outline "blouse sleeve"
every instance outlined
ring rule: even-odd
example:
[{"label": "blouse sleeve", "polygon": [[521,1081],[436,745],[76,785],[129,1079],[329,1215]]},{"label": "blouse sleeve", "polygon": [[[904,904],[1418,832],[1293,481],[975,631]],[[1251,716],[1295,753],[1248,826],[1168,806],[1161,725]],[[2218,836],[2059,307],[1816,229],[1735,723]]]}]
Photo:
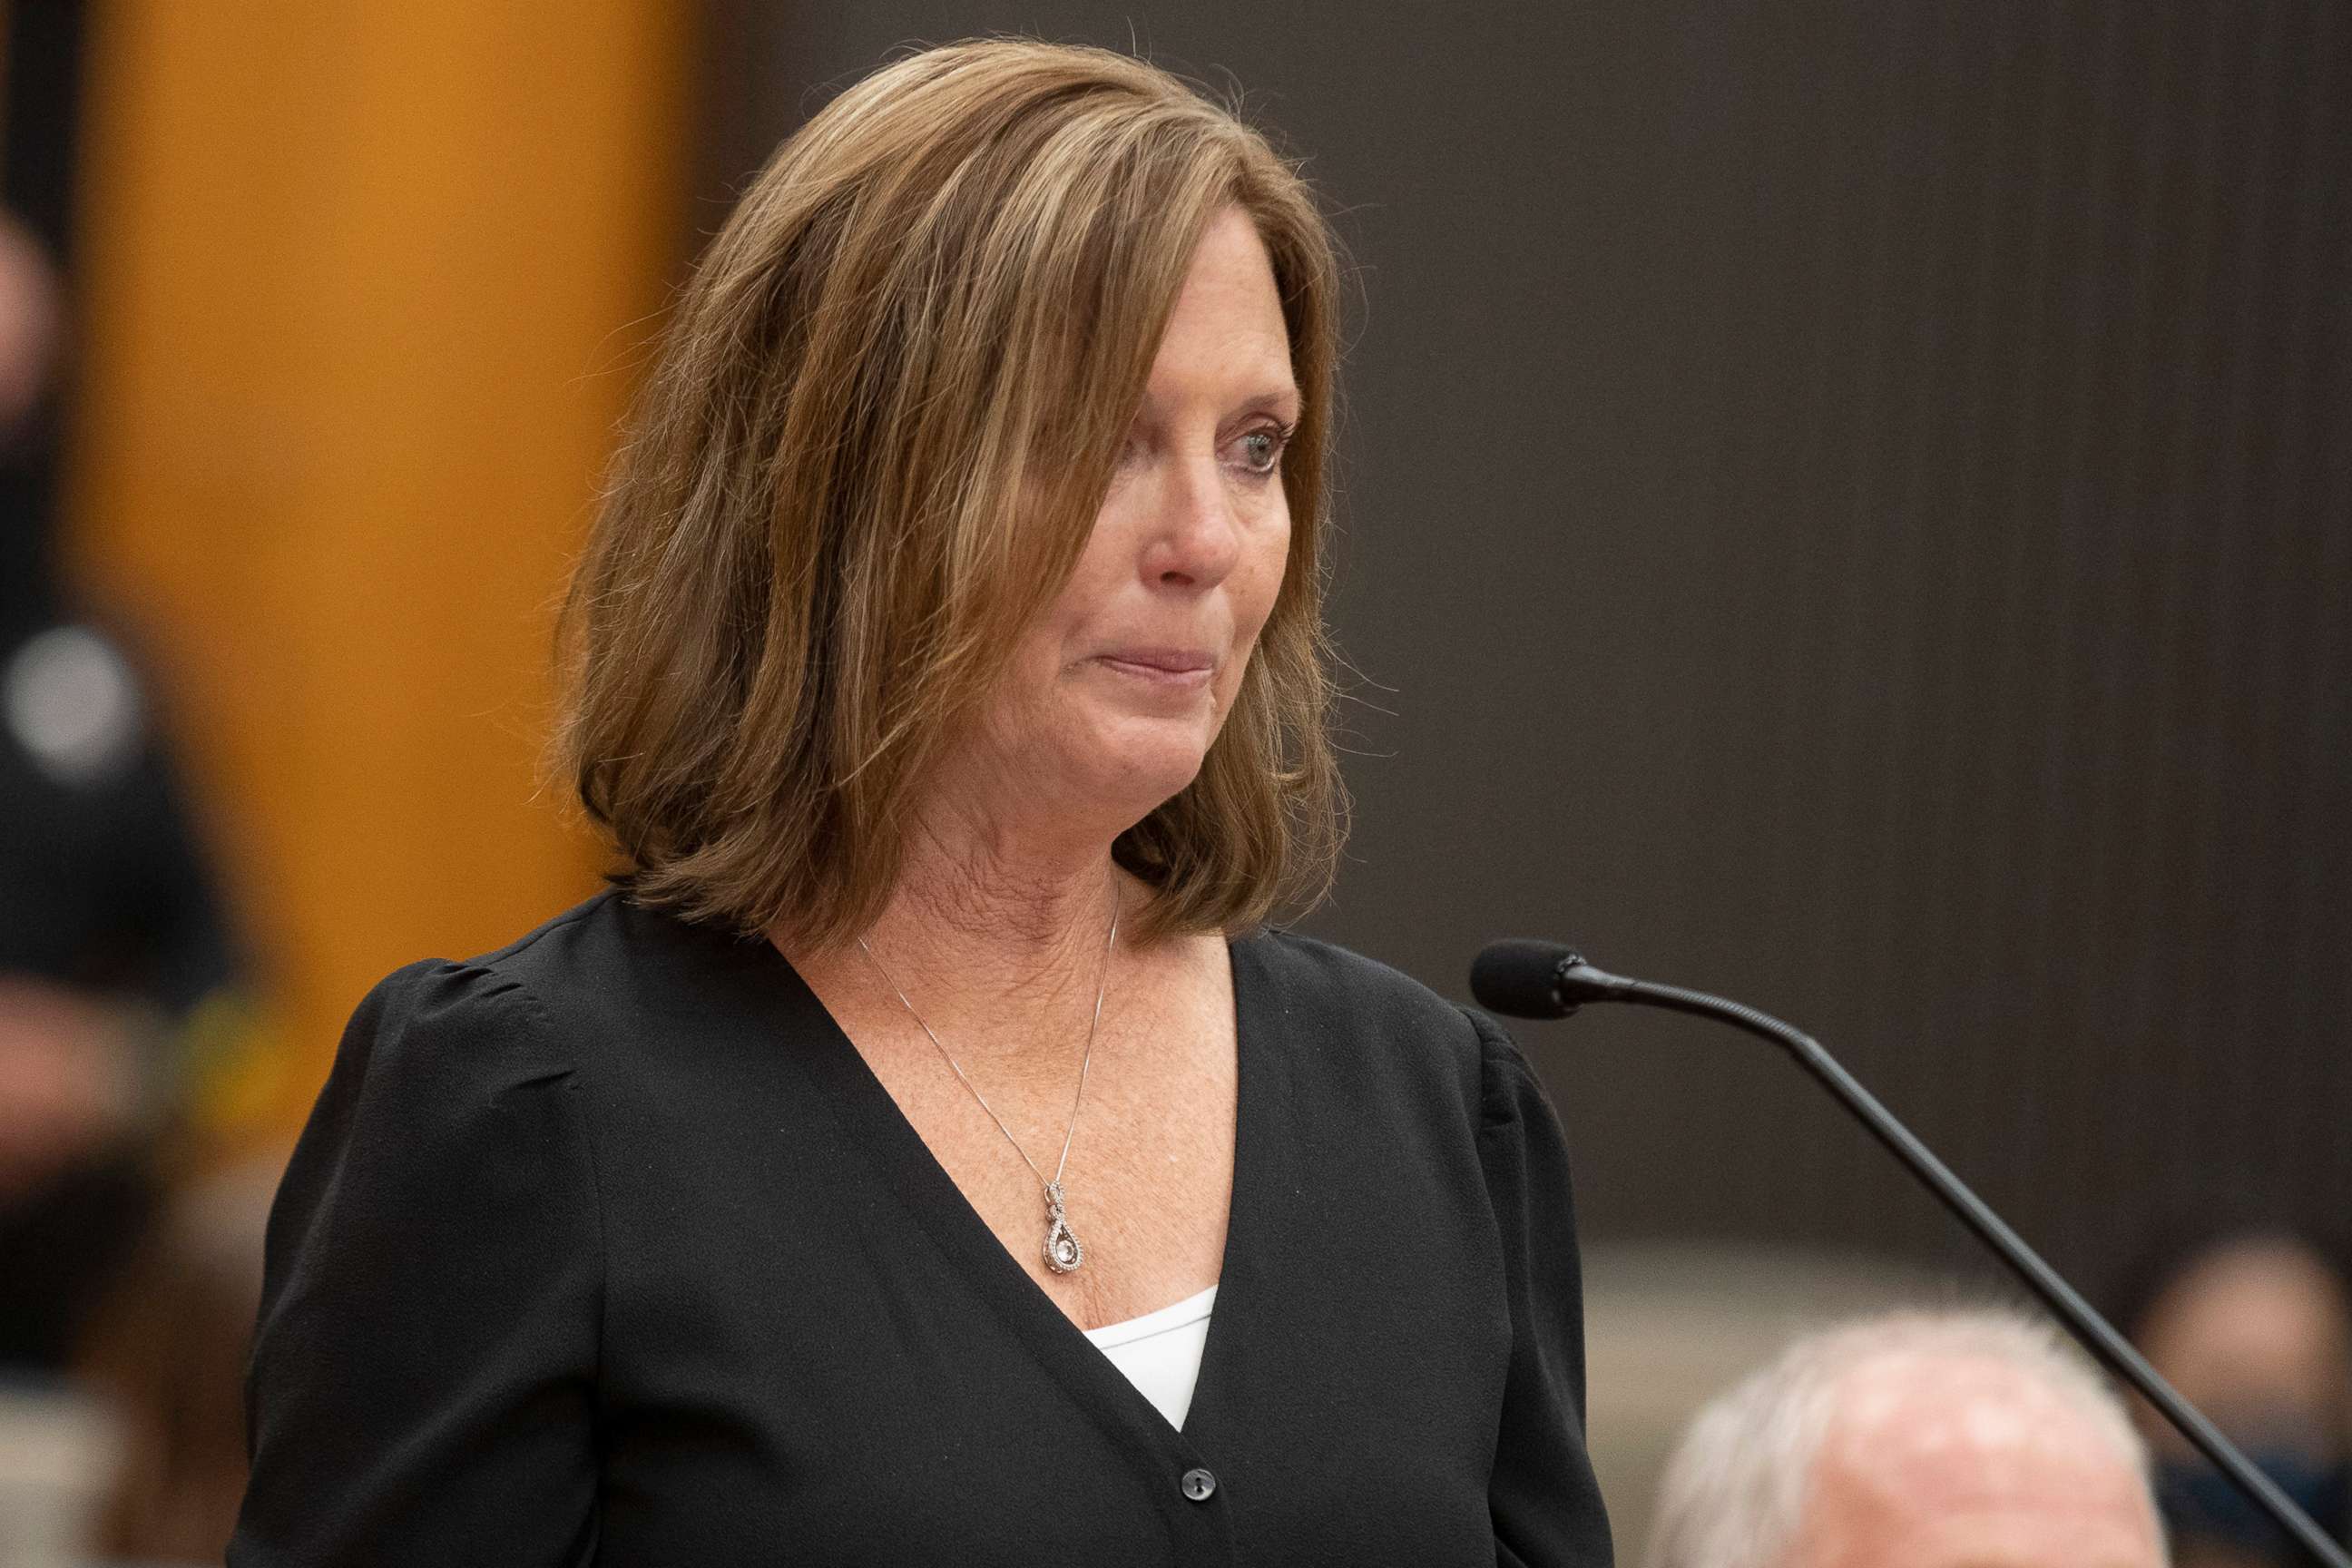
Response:
[{"label": "blouse sleeve", "polygon": [[232,1568],[366,1568],[370,1565],[524,1568],[583,1563],[593,1556],[596,1468],[591,1428],[602,1281],[601,1214],[573,1079],[530,994],[485,968],[425,963],[383,981],[359,1007],[284,1177],[269,1222],[263,1301],[247,1389],[252,1476],[227,1560]]},{"label": "blouse sleeve", "polygon": [[1580,1276],[1565,1140],[1555,1110],[1525,1058],[1497,1025],[1473,1012],[1482,1047],[1481,1161],[1504,1251],[1512,1342],[1490,1491],[1490,1507],[1500,1568],[1605,1568],[1612,1561],[1608,1523],[1584,1443],[1585,1385]]}]

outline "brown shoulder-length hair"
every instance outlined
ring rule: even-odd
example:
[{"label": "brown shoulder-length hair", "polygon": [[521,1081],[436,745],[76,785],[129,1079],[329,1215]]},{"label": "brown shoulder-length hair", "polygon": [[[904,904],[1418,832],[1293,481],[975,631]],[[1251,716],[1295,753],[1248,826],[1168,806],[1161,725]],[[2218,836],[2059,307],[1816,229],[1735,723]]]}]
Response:
[{"label": "brown shoulder-length hair", "polygon": [[845,91],[778,150],[709,247],[680,297],[628,427],[559,625],[562,697],[553,756],[624,858],[616,878],[638,900],[819,949],[846,942],[877,918],[898,876],[904,834],[933,765],[1001,674],[1017,635],[1066,582],[1094,521],[1198,238],[1219,210],[1238,205],[1253,219],[1274,263],[1303,411],[1280,470],[1294,521],[1285,578],[1223,728],[1192,784],[1118,839],[1115,858],[1156,889],[1137,934],[1243,928],[1328,889],[1344,829],[1345,800],[1328,730],[1330,658],[1320,616],[1339,276],[1329,231],[1300,176],[1253,130],[1155,67],[1104,50],[995,38],[934,48],[894,62]]}]

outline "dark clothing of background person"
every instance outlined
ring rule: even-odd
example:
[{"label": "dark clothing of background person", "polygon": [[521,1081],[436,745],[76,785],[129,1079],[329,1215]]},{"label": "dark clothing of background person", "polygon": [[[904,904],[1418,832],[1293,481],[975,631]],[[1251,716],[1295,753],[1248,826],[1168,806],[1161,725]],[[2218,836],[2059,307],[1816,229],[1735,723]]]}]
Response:
[{"label": "dark clothing of background person", "polygon": [[1585,1452],[1580,1275],[1561,1128],[1535,1076],[1500,1029],[1373,962],[1276,930],[1230,943],[1240,1062],[1233,1208],[1214,1313],[1191,1412],[1177,1431],[1040,1290],[968,1204],[852,1045],[778,952],[604,894],[487,958],[411,965],[381,983],[358,1010],[277,1199],[249,1394],[255,1463],[232,1568],[855,1563],[1603,1565],[1608,1526]]},{"label": "dark clothing of background person", "polygon": [[[239,967],[229,927],[155,729],[139,667],[116,638],[75,616],[49,578],[45,470],[36,455],[14,447],[0,455],[0,983],[26,982],[70,993],[121,1016],[135,1036],[122,1048],[150,1056],[125,1068],[158,1096],[169,1089],[177,1066],[163,1058],[173,1024],[206,995],[235,984]],[[132,1243],[157,1197],[150,1125],[133,1113],[68,1159],[27,1183],[0,1182],[0,1368],[53,1373],[64,1368],[84,1313]]]}]

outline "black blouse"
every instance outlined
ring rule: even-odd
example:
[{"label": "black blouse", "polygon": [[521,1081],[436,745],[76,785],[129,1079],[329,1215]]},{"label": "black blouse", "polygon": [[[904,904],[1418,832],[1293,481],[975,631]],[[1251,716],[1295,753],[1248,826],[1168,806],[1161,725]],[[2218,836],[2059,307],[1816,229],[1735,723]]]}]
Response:
[{"label": "black blouse", "polygon": [[228,1562],[236,1568],[855,1564],[1608,1564],[1608,1529],[1584,1448],[1580,1280],[1560,1126],[1528,1066],[1497,1026],[1368,959],[1277,930],[1230,944],[1240,1054],[1233,1206],[1215,1310],[1187,1422],[1174,1429],[1009,1257],[793,969],[774,951],[604,894],[483,959],[414,964],[381,983],[359,1008],[289,1170],[270,1221],[266,1290],[249,1384],[254,1473]]}]

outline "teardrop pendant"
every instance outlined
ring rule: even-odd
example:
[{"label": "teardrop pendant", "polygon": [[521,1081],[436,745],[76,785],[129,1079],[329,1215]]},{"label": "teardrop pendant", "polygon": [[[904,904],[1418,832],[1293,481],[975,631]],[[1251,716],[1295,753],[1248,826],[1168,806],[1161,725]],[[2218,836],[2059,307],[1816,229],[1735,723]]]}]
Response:
[{"label": "teardrop pendant", "polygon": [[1084,1247],[1066,1224],[1063,1194],[1060,1182],[1047,1182],[1045,1190],[1049,1223],[1043,1248],[1045,1262],[1050,1270],[1058,1274],[1071,1273],[1079,1268],[1084,1261]]}]

